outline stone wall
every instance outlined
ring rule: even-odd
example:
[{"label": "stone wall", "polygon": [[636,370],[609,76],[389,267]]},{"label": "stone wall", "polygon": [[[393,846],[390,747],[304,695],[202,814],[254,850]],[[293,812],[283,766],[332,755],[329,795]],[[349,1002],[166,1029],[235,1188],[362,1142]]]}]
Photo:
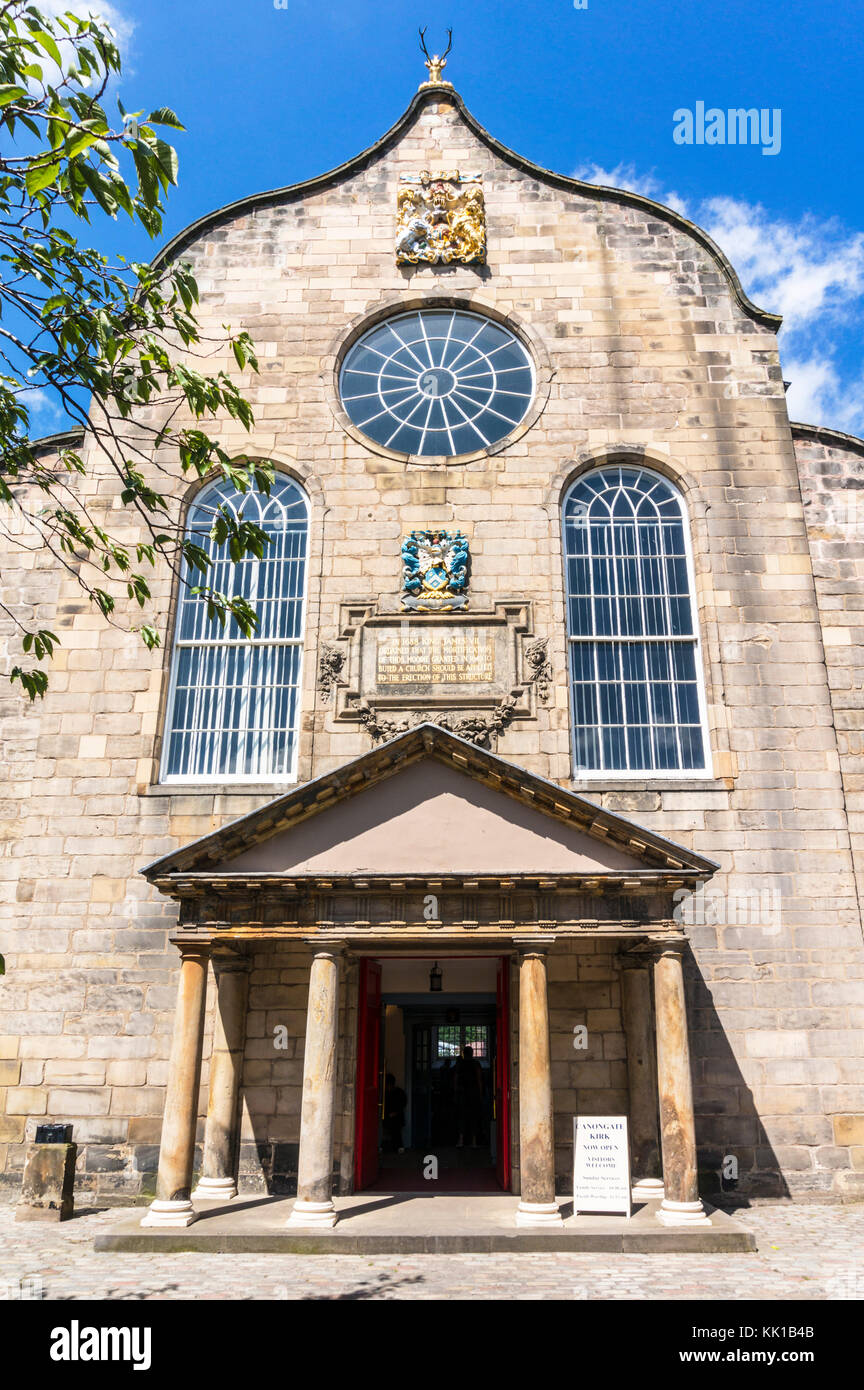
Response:
[{"label": "stone wall", "polygon": [[[711,1146],[740,1154],[757,1190],[772,1150],[789,1191],[847,1194],[862,1185],[861,976],[864,954],[846,814],[856,812],[850,701],[857,683],[822,653],[849,647],[855,634],[837,604],[853,602],[848,555],[838,576],[823,575],[816,540],[810,545],[772,325],[744,304],[723,264],[675,218],[626,193],[613,200],[503,159],[436,93],[392,143],[329,185],[235,209],[192,233],[182,248],[201,284],[203,329],[219,339],[224,321],[251,331],[261,357],[261,376],[240,378],[256,409],[252,435],[230,420],[218,426],[226,448],[268,456],[307,487],[312,513],[299,775],[303,781],[367,749],[363,728],[338,722],[314,683],[320,646],[337,638],[339,602],[398,594],[400,537],[413,527],[455,524],[471,539],[474,605],[515,594],[533,600],[537,636],[548,637],[555,698],[534,720],[511,724],[497,744],[500,755],[572,787],[560,527],[561,490],[582,468],[617,457],[644,462],[680,483],[691,518],[713,764],[710,778],[579,783],[584,793],[719,861],[715,899],[693,920],[692,1022],[700,1132]],[[262,803],[276,788],[160,787],[157,774],[170,645],[153,653],[91,609],[73,576],[12,546],[0,558],[11,605],[34,606],[62,639],[47,700],[29,709],[8,688],[2,697],[5,785],[0,807],[1,946],[9,970],[0,988],[0,1160],[10,1191],[18,1190],[24,1135],[42,1118],[73,1120],[100,1196],[136,1193],[157,1141],[173,1007],[176,955],[165,941],[176,911],[138,876],[142,864]],[[510,446],[460,465],[410,464],[367,447],[340,425],[333,376],[342,343],[367,315],[429,301],[466,304],[512,321],[533,349],[549,392],[542,413]],[[392,246],[398,173],[425,167],[482,170],[488,211],[489,267],[397,268]],[[90,447],[91,473],[81,486],[94,515],[135,540],[134,518],[121,515],[116,476]],[[814,497],[839,461],[798,444]],[[156,618],[168,632],[175,593],[168,573],[158,573],[153,584]],[[620,1057],[586,1058],[586,1066],[620,1076]],[[163,418],[155,407],[137,421],[139,443]],[[4,618],[7,670],[18,657],[17,639]],[[172,493],[178,516],[191,491],[179,480]],[[275,1104],[273,1145],[288,1117]],[[287,1105],[294,1082],[272,1083]],[[237,372],[227,354],[207,366]],[[137,623],[121,595],[117,617]],[[295,978],[260,988],[303,987]],[[598,1000],[613,982],[596,979]]]},{"label": "stone wall", "polygon": [[859,897],[864,900],[864,682],[864,441],[831,430],[794,425],[793,430],[818,601],[824,651],[852,848],[859,884]]},{"label": "stone wall", "polygon": [[[625,1040],[622,1025],[620,971],[613,942],[557,943],[547,959],[555,1130],[556,1190],[572,1194],[573,1160],[573,1119],[576,1114],[628,1114],[629,1104]],[[587,1030],[587,1048],[576,1050],[574,1028],[583,1024]]]}]

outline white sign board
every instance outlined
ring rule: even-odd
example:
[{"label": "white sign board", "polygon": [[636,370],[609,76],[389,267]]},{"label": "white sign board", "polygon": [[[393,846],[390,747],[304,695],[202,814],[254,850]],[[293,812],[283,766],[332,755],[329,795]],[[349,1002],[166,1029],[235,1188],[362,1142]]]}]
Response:
[{"label": "white sign board", "polygon": [[574,1122],[574,1214],[581,1212],[625,1212],[629,1219],[631,1213],[631,1188],[627,1116],[576,1116]]}]

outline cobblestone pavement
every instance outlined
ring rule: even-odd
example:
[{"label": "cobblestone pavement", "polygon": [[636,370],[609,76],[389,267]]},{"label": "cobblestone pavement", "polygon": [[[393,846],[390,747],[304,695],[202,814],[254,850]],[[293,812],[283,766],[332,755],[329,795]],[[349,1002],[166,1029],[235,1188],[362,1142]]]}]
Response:
[{"label": "cobblestone pavement", "polygon": [[13,1207],[0,1207],[0,1299],[40,1296],[50,1300],[287,1299],[291,1300],[440,1299],[590,1299],[815,1300],[864,1298],[864,1206],[772,1205],[749,1211],[743,1218],[757,1236],[758,1254],[710,1255],[503,1254],[482,1255],[338,1256],[95,1253],[92,1238],[117,1220],[118,1209],[82,1212],[64,1224],[13,1224]]}]

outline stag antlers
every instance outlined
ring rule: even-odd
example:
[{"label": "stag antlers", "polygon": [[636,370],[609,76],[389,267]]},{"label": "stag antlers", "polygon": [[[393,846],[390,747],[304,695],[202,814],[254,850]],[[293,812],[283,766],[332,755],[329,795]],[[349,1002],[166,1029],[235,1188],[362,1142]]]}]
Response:
[{"label": "stag antlers", "polygon": [[441,73],[446,64],[446,59],[452,47],[452,29],[448,29],[448,45],[443,55],[430,55],[425,43],[426,26],[419,30],[421,49],[426,56],[425,65],[429,72],[428,84],[441,84],[443,80]]}]

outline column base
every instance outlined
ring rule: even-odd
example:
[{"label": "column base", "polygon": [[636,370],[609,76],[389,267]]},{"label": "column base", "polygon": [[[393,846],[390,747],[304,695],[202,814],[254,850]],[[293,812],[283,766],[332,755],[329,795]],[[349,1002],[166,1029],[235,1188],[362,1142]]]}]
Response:
[{"label": "column base", "polygon": [[665,1193],[663,1180],[655,1178],[641,1178],[632,1183],[631,1200],[635,1202],[641,1202],[664,1199]]},{"label": "column base", "polygon": [[315,1202],[297,1199],[286,1224],[292,1228],[319,1229],[336,1226],[338,1219],[338,1215],[331,1199],[324,1202]]},{"label": "column base", "polygon": [[537,1227],[560,1227],[563,1223],[563,1219],[556,1203],[533,1203],[520,1201],[516,1215],[516,1224],[520,1227],[532,1226]]},{"label": "column base", "polygon": [[197,1219],[197,1214],[194,1210],[190,1199],[162,1201],[157,1199],[152,1202],[146,1214],[139,1224],[143,1227],[187,1227]]},{"label": "column base", "polygon": [[686,1202],[676,1202],[664,1197],[661,1208],[656,1214],[656,1219],[666,1226],[684,1226],[688,1227],[710,1225],[710,1220],[705,1212],[701,1200]]},{"label": "column base", "polygon": [[223,1201],[230,1201],[238,1195],[235,1179],[228,1177],[218,1178],[202,1176],[191,1195],[192,1200]]}]

